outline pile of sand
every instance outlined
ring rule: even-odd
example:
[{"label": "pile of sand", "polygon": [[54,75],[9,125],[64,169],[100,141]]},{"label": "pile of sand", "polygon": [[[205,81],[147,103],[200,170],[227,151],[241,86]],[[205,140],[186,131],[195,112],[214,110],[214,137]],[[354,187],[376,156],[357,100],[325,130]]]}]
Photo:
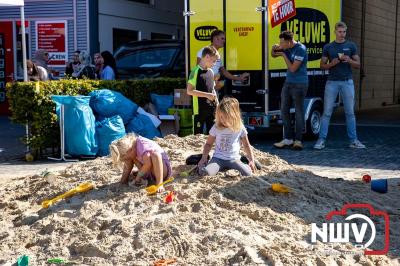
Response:
[{"label": "pile of sand", "polygon": [[[122,186],[118,183],[121,172],[112,168],[110,158],[101,158],[91,161],[76,163],[59,173],[55,183],[50,184],[40,175],[16,179],[11,184],[0,186],[0,264],[14,263],[20,255],[28,255],[32,265],[44,265],[48,258],[60,257],[75,262],[80,265],[150,265],[160,258],[177,258],[177,265],[374,265],[392,265],[400,262],[393,257],[399,256],[400,238],[400,221],[397,208],[400,201],[399,190],[389,189],[389,193],[380,195],[371,192],[369,186],[357,181],[333,180],[317,176],[305,170],[296,168],[276,156],[255,150],[256,157],[265,167],[254,177],[240,177],[236,171],[230,171],[213,176],[201,178],[195,175],[180,179],[178,173],[191,168],[185,165],[185,158],[191,154],[200,153],[206,137],[197,135],[184,138],[171,136],[157,140],[168,153],[172,162],[176,180],[165,188],[176,192],[177,198],[173,204],[163,203],[164,194],[148,197],[143,188]],[[311,223],[322,223],[326,214],[335,209],[341,209],[344,203],[371,203],[374,207],[391,212],[391,250],[388,256],[364,256],[349,244],[341,245],[310,244]],[[57,203],[48,209],[41,209],[40,203],[72,188],[85,181],[91,181],[97,186],[94,190]],[[268,182],[280,182],[292,188],[291,194],[278,194],[270,190]],[[382,224],[378,224],[376,246],[382,247]]]}]

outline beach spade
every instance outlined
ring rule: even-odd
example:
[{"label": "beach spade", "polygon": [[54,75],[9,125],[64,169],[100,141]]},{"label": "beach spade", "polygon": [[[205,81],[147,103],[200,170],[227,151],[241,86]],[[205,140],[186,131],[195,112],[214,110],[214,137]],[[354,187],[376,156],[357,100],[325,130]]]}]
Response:
[{"label": "beach spade", "polygon": [[172,177],[162,183],[158,185],[152,185],[148,187],[145,188],[149,196],[150,195],[157,193],[158,188],[165,184],[170,182],[174,180],[174,178]]},{"label": "beach spade", "polygon": [[291,192],[291,189],[288,187],[282,184],[278,183],[270,183],[263,179],[259,177],[257,177],[257,179],[270,186],[271,190],[278,193],[287,193]]},{"label": "beach spade", "polygon": [[65,199],[71,197],[76,194],[79,193],[86,192],[94,188],[94,185],[91,183],[84,183],[70,190],[65,193],[58,196],[52,199],[43,201],[42,203],[42,207],[45,208],[47,208],[58,201],[62,199]]},{"label": "beach spade", "polygon": [[185,171],[180,174],[181,177],[187,177],[198,167],[197,165],[193,167],[187,171]]}]

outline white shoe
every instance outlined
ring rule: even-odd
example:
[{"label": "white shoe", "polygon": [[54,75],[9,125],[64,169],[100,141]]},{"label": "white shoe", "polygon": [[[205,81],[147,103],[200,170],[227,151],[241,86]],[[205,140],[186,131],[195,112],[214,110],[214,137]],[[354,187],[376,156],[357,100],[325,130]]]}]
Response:
[{"label": "white shoe", "polygon": [[367,147],[358,140],[354,140],[349,146],[351,148],[360,149],[364,149]]},{"label": "white shoe", "polygon": [[284,139],[281,141],[273,144],[274,147],[281,149],[286,147],[291,146],[293,145],[293,141],[294,140]]},{"label": "white shoe", "polygon": [[321,138],[320,140],[319,138],[314,146],[314,149],[321,150],[325,148],[325,140]]}]

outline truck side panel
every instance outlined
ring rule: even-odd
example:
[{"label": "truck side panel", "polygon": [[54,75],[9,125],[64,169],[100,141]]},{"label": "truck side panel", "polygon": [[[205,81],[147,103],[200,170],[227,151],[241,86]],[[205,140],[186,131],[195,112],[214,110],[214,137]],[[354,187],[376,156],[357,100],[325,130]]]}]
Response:
[{"label": "truck side panel", "polygon": [[309,88],[307,93],[307,97],[320,97],[323,99],[325,85],[328,72],[320,69],[320,60],[322,56],[322,50],[324,45],[335,40],[334,27],[335,23],[341,20],[341,0],[296,0],[296,15],[287,21],[273,28],[269,25],[268,34],[269,32],[269,40],[268,51],[269,57],[268,61],[269,65],[269,111],[280,110],[280,97],[281,89],[285,80],[287,66],[281,58],[273,58],[270,54],[270,49],[273,44],[279,42],[279,33],[285,30],[291,30],[294,34],[294,39],[301,42],[307,47],[308,55],[308,62]]},{"label": "truck side panel", "polygon": [[[200,49],[211,44],[210,34],[216,29],[224,29],[224,21],[223,0],[187,0],[189,4],[187,9],[194,11],[195,14],[189,17],[189,56],[189,64],[191,69],[196,66],[197,54]],[[224,50],[220,48],[219,52],[223,61]]]}]

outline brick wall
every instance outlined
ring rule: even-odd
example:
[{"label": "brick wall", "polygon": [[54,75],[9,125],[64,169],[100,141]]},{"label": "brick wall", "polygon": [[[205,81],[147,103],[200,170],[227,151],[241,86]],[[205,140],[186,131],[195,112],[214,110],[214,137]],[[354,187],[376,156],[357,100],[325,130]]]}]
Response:
[{"label": "brick wall", "polygon": [[[384,103],[389,104],[396,103],[400,103],[400,63],[397,63],[396,70],[396,76],[394,75],[395,45],[396,0],[366,0],[365,24],[364,39],[364,49],[361,55],[361,59],[364,66],[364,72],[365,76],[360,84],[360,71],[354,71],[354,78],[356,85],[356,90],[357,98],[356,107],[363,109],[377,108],[382,107]],[[343,0],[343,19],[348,25],[348,38],[356,43],[359,49],[361,48],[362,26],[362,0],[358,1],[350,0]],[[398,14],[397,43],[397,62],[400,58],[400,14]],[[394,79],[396,79],[395,90],[395,97],[393,100],[393,85]]]}]

